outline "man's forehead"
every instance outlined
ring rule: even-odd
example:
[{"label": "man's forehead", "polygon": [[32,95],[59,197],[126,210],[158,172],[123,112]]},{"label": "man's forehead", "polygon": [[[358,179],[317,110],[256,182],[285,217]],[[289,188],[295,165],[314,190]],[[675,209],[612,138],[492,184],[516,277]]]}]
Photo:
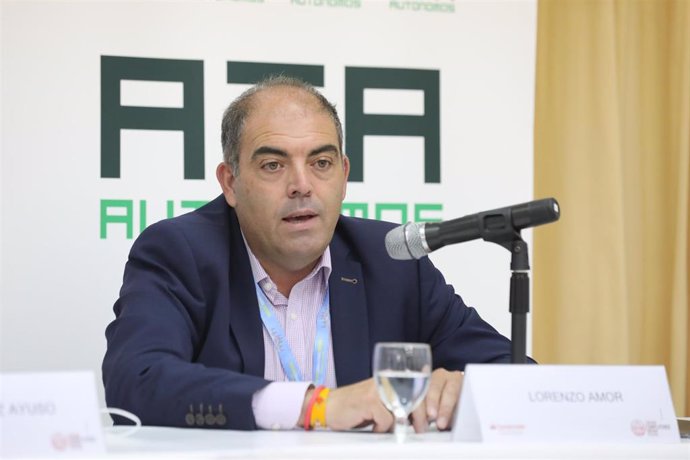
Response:
[{"label": "man's forehead", "polygon": [[318,111],[325,110],[316,96],[301,88],[286,86],[277,86],[263,89],[255,94],[252,98],[249,116],[267,111],[280,112],[288,108],[294,109],[300,107],[305,111]]},{"label": "man's forehead", "polygon": [[300,88],[284,87],[273,87],[265,89],[254,95],[244,126],[242,137],[249,138],[269,132],[275,129],[282,131],[296,129],[303,129],[307,125],[301,124],[301,120],[315,120],[321,130],[326,129],[331,134],[337,137],[337,128],[332,116],[314,95]]},{"label": "man's forehead", "polygon": [[251,153],[258,148],[264,146],[276,149],[282,148],[281,139],[289,138],[294,136],[301,137],[307,131],[324,133],[329,138],[320,140],[317,147],[327,144],[336,146],[336,153],[340,153],[337,127],[332,115],[315,95],[302,88],[283,85],[265,88],[254,94],[249,102],[248,112],[245,119],[240,140],[240,149],[243,153],[241,157],[251,158],[255,156]]}]

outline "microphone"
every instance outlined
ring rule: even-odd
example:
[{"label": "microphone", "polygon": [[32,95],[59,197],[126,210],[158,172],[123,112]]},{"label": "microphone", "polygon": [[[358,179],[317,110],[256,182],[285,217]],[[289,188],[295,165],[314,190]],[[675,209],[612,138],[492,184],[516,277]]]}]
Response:
[{"label": "microphone", "polygon": [[487,241],[496,242],[504,242],[512,240],[520,230],[556,221],[560,216],[560,210],[558,202],[553,198],[548,198],[478,213],[443,222],[418,224],[410,222],[389,231],[385,238],[386,250],[391,258],[401,260],[418,259],[437,249],[450,244],[454,244],[481,238]]}]

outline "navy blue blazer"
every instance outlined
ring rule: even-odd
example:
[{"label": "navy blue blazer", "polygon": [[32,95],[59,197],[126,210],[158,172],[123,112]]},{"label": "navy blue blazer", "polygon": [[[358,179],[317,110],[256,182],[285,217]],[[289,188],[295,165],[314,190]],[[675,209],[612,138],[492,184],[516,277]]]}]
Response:
[{"label": "navy blue blazer", "polygon": [[[263,334],[252,273],[236,215],[222,195],[196,211],[151,225],[134,242],[125,268],[123,284],[114,308],[116,318],[106,329],[107,349],[102,368],[107,405],[132,411],[147,425],[188,426],[191,413],[222,414],[226,420],[213,426],[234,429],[256,429],[251,403],[252,395],[270,382],[264,379],[264,355]],[[385,253],[384,236],[395,224],[340,216],[331,244],[332,270],[329,280],[331,327],[336,378],[339,387],[372,377],[372,353],[375,342],[386,341],[424,342],[431,344],[434,368],[461,370],[470,362],[510,362],[510,342],[480,318],[473,308],[467,307],[427,257],[411,261],[394,261]]]}]

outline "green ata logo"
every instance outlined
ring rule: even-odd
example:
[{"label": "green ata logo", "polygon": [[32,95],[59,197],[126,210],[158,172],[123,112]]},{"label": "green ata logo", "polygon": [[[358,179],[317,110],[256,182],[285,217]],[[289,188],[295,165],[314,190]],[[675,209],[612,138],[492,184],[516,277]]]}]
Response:
[{"label": "green ata logo", "polygon": [[[101,56],[101,114],[100,177],[105,180],[119,179],[121,175],[121,153],[120,136],[121,130],[146,130],[181,131],[183,135],[183,180],[205,180],[204,61],[112,56]],[[350,182],[364,182],[364,136],[416,136],[424,139],[424,183],[440,183],[440,74],[438,70],[397,68],[345,67],[345,112],[340,114],[346,127],[345,142],[351,165]],[[155,209],[165,208],[164,212],[149,213],[149,207],[145,200],[111,196],[100,200],[100,238],[108,239],[110,226],[123,226],[125,238],[133,238],[135,227],[139,232],[152,222],[151,213],[160,218],[171,217],[197,207],[206,202],[201,200],[168,200],[164,203],[150,203]],[[251,84],[269,75],[281,73],[298,77],[318,87],[324,87],[324,66],[257,62],[228,61],[226,67],[226,84]],[[410,218],[420,221],[441,221],[442,204],[433,203],[344,203],[343,214],[369,218],[406,221]],[[181,82],[183,89],[183,107],[144,107],[121,105],[121,81]],[[364,113],[364,92],[368,89],[414,90],[423,92],[423,113],[419,115]]]}]

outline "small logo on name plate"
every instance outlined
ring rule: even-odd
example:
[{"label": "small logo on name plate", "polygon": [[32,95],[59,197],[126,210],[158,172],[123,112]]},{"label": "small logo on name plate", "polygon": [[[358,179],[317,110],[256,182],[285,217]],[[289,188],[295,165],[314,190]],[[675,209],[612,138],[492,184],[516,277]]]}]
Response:
[{"label": "small logo on name plate", "polygon": [[632,431],[634,435],[639,437],[644,436],[644,435],[646,431],[646,426],[644,422],[640,420],[633,420],[631,423],[631,431]]}]

